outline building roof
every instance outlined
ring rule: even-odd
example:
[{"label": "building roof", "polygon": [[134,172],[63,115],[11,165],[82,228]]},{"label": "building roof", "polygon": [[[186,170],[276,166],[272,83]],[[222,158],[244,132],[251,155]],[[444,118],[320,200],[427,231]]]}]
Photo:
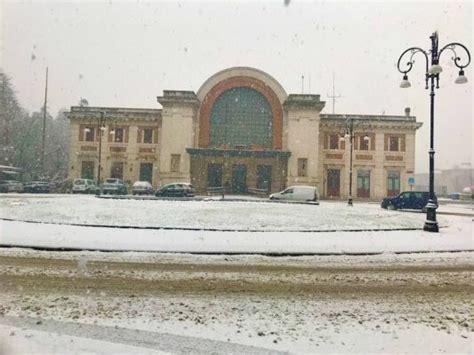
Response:
[{"label": "building roof", "polygon": [[100,118],[103,113],[106,118],[115,119],[142,120],[156,120],[161,117],[162,109],[133,108],[113,107],[86,106],[72,106],[70,110],[66,114],[69,119],[75,119],[88,120]]},{"label": "building roof", "polygon": [[400,125],[417,129],[422,126],[422,122],[417,122],[415,116],[403,115],[376,115],[354,114],[321,114],[320,116],[322,124],[333,124],[340,125],[344,124],[348,120],[354,120],[354,121],[362,124],[377,125]]}]

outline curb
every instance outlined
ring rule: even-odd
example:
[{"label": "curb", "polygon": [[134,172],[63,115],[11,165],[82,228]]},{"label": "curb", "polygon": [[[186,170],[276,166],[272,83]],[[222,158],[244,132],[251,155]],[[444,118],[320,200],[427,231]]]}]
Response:
[{"label": "curb", "polygon": [[242,252],[212,251],[207,252],[199,251],[170,251],[148,250],[138,250],[130,249],[126,250],[120,249],[106,249],[84,248],[60,247],[47,247],[7,244],[0,244],[0,248],[4,248],[8,249],[12,248],[29,249],[41,251],[60,252],[81,252],[85,251],[111,253],[130,253],[128,252],[143,253],[172,254],[207,255],[228,255],[230,256],[261,255],[273,257],[289,257],[312,256],[371,256],[387,254],[394,254],[398,255],[405,254],[419,254],[442,253],[451,253],[474,252],[474,249],[431,250],[397,251],[393,251],[388,253],[384,251],[368,252]]}]

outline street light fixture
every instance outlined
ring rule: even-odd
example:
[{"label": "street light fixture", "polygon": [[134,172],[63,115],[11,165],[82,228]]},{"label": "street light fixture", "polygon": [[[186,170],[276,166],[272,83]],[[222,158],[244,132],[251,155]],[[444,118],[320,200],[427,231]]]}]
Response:
[{"label": "street light fixture", "polygon": [[[459,74],[455,81],[456,84],[462,84],[467,83],[467,79],[464,75],[464,69],[470,64],[471,58],[469,50],[462,44],[455,42],[445,45],[442,49],[438,51],[438,33],[436,32],[430,36],[431,42],[431,49],[426,51],[418,47],[412,47],[405,50],[398,59],[397,67],[399,72],[403,74],[403,79],[400,85],[401,88],[408,88],[411,86],[408,80],[407,73],[411,71],[414,63],[413,57],[417,53],[422,53],[426,59],[425,74],[425,89],[428,89],[430,83],[430,139],[429,162],[429,187],[430,199],[426,206],[427,210],[427,217],[423,228],[425,231],[438,232],[439,228],[436,218],[436,210],[437,206],[434,202],[434,131],[434,104],[435,88],[439,90],[439,74],[444,70],[439,63],[439,59],[441,55],[445,50],[449,49],[454,55],[451,59],[456,67],[460,69]],[[461,49],[465,51],[467,55],[467,61],[463,64],[456,50]],[[406,54],[409,54],[409,59],[404,70],[400,66],[402,59]],[[429,67],[429,59],[428,54],[431,54],[431,66]]]}]

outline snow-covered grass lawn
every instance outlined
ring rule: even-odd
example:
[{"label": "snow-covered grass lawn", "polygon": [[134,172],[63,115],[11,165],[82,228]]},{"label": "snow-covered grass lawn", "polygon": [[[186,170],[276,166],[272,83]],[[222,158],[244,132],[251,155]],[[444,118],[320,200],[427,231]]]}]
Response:
[{"label": "snow-covered grass lawn", "polygon": [[[0,198],[0,217],[5,218],[43,222],[106,225],[125,225],[143,227],[196,228],[200,230],[146,229],[130,229],[29,223],[14,221],[0,221],[0,245],[34,247],[99,250],[211,253],[336,254],[402,252],[447,251],[470,250],[474,248],[472,236],[472,217],[438,216],[441,228],[440,234],[421,231],[425,217],[422,213],[387,211],[380,208],[377,204],[357,203],[351,208],[343,202],[323,202],[318,206],[258,202],[224,201],[151,201],[99,199],[93,196],[47,195],[42,196],[4,195]],[[417,230],[380,231],[392,228],[417,228]]]},{"label": "snow-covered grass lawn", "polygon": [[336,230],[340,231],[355,230],[392,229],[421,228],[425,216],[421,213],[411,213],[383,210],[378,204],[356,203],[352,208],[343,202],[330,202],[322,201],[320,205],[292,204],[265,202],[219,201],[180,201],[103,199],[88,195],[9,195],[0,196],[0,217],[22,220],[45,222],[99,225],[122,225],[142,227],[150,226],[157,227],[229,230],[284,231],[297,231],[312,230],[321,231]]}]

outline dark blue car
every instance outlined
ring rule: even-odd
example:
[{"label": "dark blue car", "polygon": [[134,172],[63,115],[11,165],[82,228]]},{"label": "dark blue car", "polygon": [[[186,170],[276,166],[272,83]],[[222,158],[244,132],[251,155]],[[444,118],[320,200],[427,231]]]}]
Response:
[{"label": "dark blue car", "polygon": [[[390,197],[384,198],[381,204],[382,208],[393,210],[400,209],[411,209],[422,210],[424,213],[426,210],[426,206],[429,200],[429,192],[417,191],[406,191],[408,192],[403,192],[398,195],[394,197]],[[437,206],[437,199],[434,195],[434,202]]]}]

